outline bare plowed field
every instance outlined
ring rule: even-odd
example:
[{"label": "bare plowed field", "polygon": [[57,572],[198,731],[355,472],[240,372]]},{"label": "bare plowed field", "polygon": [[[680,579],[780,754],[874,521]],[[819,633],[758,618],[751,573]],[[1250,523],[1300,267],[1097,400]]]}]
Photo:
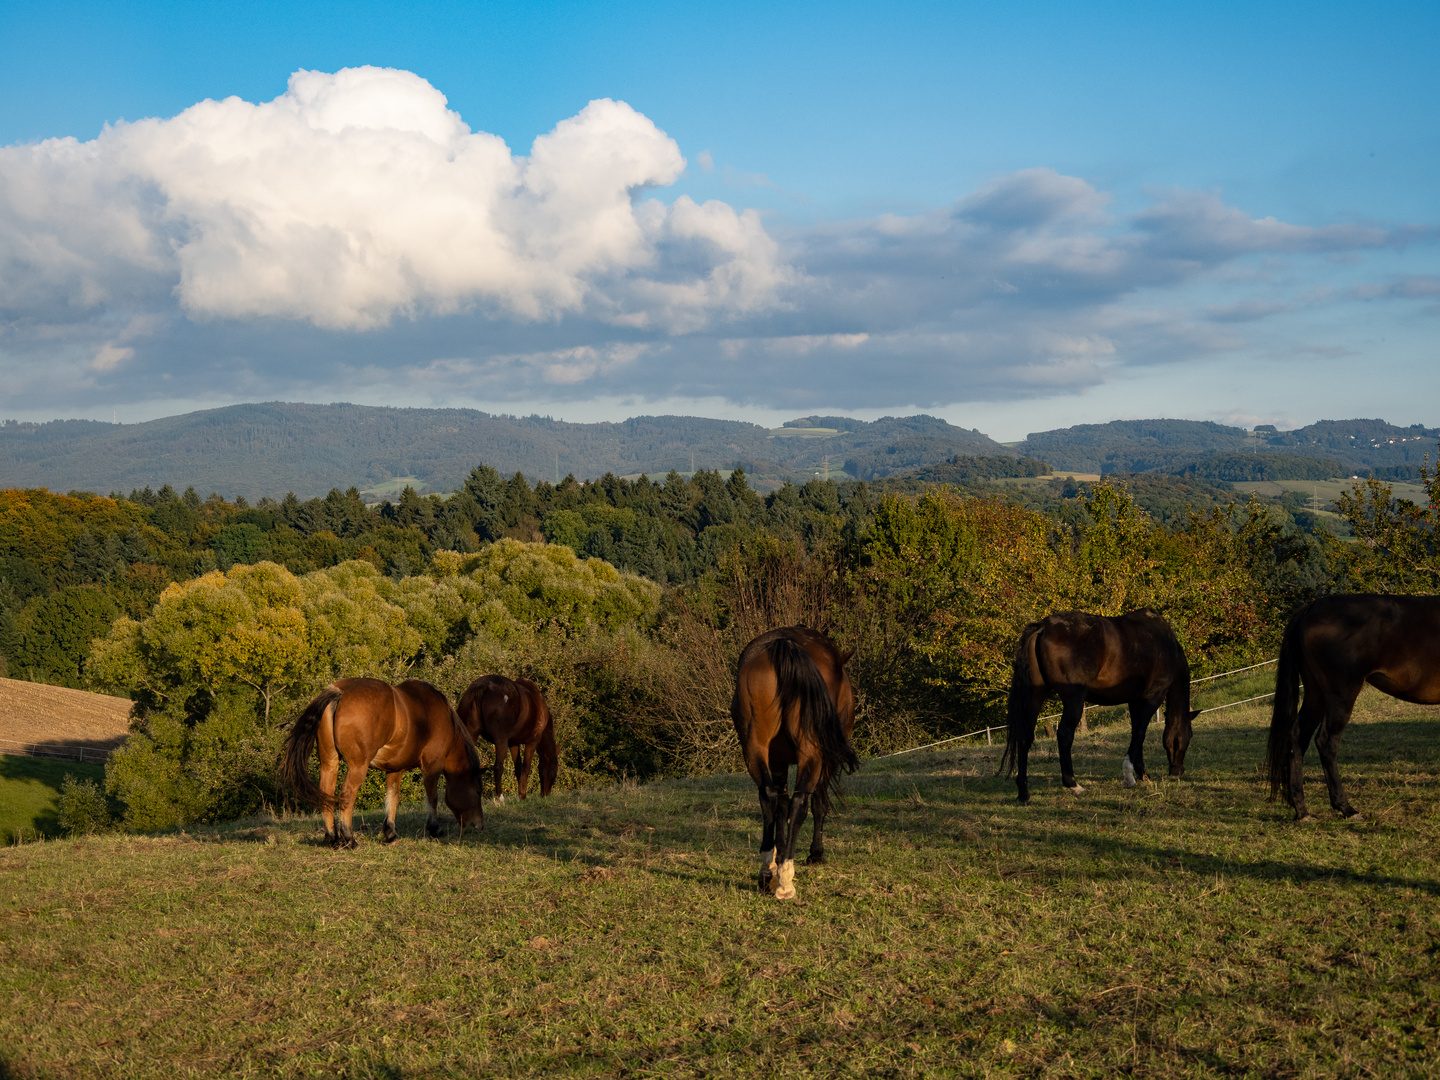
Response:
[{"label": "bare plowed field", "polygon": [[86,746],[101,749],[113,749],[121,744],[128,733],[130,700],[66,688],[0,678],[0,751],[20,745]]}]

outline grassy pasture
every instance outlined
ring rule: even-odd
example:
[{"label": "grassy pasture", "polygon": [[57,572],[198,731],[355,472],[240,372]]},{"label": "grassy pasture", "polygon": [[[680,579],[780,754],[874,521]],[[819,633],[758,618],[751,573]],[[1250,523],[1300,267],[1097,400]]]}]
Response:
[{"label": "grassy pasture", "polygon": [[104,784],[104,765],[16,755],[0,755],[0,843],[11,844],[62,835],[58,815],[58,800],[65,775],[73,775],[80,780],[90,779]]},{"label": "grassy pasture", "polygon": [[[1096,725],[1076,743],[1082,797],[1062,791],[1052,747],[1033,756],[1034,803],[1016,807],[1012,781],[993,777],[998,750],[969,742],[863,765],[830,829],[830,864],[798,869],[799,900],[783,905],[752,890],[759,812],[749,779],[724,777],[575,792],[488,808],[484,834],[425,843],[419,813],[404,815],[400,844],[377,843],[378,814],[368,814],[360,851],[337,854],[319,846],[316,819],[257,820],[182,835],[105,837],[27,845],[0,851],[0,1076],[250,1076],[701,1075],[1212,1076],[1432,1075],[1440,1022],[1440,715],[1366,692],[1341,755],[1353,798],[1368,820],[1294,826],[1258,782],[1265,703],[1200,718],[1185,778],[1124,791],[1117,780],[1126,725]],[[1163,772],[1156,725],[1148,742],[1152,772]],[[1326,805],[1312,754],[1311,802]]]}]

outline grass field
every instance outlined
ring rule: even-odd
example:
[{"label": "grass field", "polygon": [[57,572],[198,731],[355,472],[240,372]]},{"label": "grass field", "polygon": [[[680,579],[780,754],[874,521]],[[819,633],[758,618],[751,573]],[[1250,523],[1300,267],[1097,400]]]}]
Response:
[{"label": "grass field", "polygon": [[[1061,790],[1053,752],[1035,755],[1033,804],[1015,806],[1013,782],[993,777],[998,750],[970,742],[863,765],[829,831],[829,865],[798,868],[799,900],[784,905],[753,891],[759,810],[748,778],[724,777],[567,793],[489,808],[484,833],[425,843],[419,813],[405,815],[400,844],[377,843],[378,815],[369,815],[358,852],[323,849],[315,819],[259,820],[172,836],[94,838],[11,847],[0,853],[0,1076],[280,1076],[415,1077],[496,1075],[717,1076],[1230,1076],[1433,1075],[1440,1036],[1440,715],[1366,692],[1341,754],[1352,797],[1368,819],[1294,826],[1258,782],[1265,711],[1250,705],[1199,719],[1185,778],[1124,791],[1117,780],[1125,727],[1096,726],[1076,744],[1082,797]],[[1157,726],[1149,740],[1151,772],[1163,773]],[[1312,754],[1311,804],[1326,805]]]},{"label": "grass field", "polygon": [[62,835],[57,814],[57,801],[66,774],[104,783],[104,765],[57,760],[49,758],[0,755],[0,843],[11,844]]}]

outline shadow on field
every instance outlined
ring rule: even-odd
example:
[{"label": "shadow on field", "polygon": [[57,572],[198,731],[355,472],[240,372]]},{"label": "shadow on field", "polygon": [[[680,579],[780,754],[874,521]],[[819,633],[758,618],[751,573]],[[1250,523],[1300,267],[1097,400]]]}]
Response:
[{"label": "shadow on field", "polygon": [[1192,874],[1213,874],[1234,877],[1244,877],[1266,882],[1287,881],[1291,883],[1328,882],[1410,889],[1440,896],[1440,881],[1372,873],[1347,867],[1321,866],[1268,859],[1250,862],[1188,852],[1176,846],[1158,846],[1115,838],[1097,839],[1094,834],[1077,829],[1057,829],[1051,826],[1046,829],[1050,846],[1082,851],[1099,849],[1121,861],[1113,871],[1090,867],[1085,870],[1086,877],[1116,879],[1130,877],[1129,867],[1144,865],[1172,869]]}]

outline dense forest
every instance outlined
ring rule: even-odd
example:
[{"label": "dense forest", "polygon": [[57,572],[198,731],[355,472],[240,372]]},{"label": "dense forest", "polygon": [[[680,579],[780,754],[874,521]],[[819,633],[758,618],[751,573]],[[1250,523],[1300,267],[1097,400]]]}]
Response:
[{"label": "dense forest", "polygon": [[1422,466],[1428,505],[1397,499],[1383,480],[1357,481],[1335,506],[1360,543],[1311,527],[1285,499],[1235,504],[1232,491],[1199,479],[1145,473],[1089,482],[1047,475],[1043,461],[954,454],[938,468],[874,482],[813,479],[760,494],[743,471],[538,483],[481,464],[447,498],[404,489],[397,500],[366,507],[355,488],[313,499],[226,499],[163,487],[107,497],[33,489],[0,491],[0,653],[8,675],[103,690],[135,701],[133,735],[106,773],[113,814],[136,829],[240,813],[277,797],[273,762],[286,719],[328,680],[344,674],[427,678],[453,697],[485,670],[528,675],[545,687],[563,737],[562,781],[736,767],[727,711],[735,658],[748,638],[774,625],[805,621],[852,647],[861,721],[855,740],[870,754],[1000,720],[1015,635],[1027,621],[1066,607],[1109,613],[1150,606],[1172,621],[1198,675],[1270,656],[1289,613],[1311,596],[1352,588],[1427,591],[1440,587],[1440,480]]}]

